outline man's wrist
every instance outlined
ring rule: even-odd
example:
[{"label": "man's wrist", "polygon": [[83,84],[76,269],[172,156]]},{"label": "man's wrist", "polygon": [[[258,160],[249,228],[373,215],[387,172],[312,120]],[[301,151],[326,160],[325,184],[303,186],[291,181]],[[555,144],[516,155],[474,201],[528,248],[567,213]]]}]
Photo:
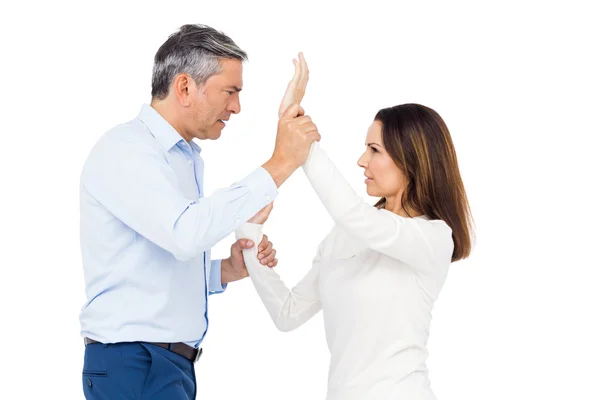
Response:
[{"label": "man's wrist", "polygon": [[281,159],[275,156],[273,156],[265,163],[261,166],[272,176],[273,180],[278,188],[287,180],[298,167],[292,163]]},{"label": "man's wrist", "polygon": [[221,284],[223,285],[229,283],[230,281],[227,276],[231,271],[232,269],[230,257],[226,259],[222,259],[221,262]]}]

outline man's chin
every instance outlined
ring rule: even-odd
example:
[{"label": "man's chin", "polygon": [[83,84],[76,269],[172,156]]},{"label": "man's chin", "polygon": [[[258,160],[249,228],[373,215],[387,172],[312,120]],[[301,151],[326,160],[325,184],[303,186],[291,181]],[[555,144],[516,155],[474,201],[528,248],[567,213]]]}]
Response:
[{"label": "man's chin", "polygon": [[214,129],[207,135],[207,139],[212,140],[216,140],[220,138],[222,133],[222,129]]}]

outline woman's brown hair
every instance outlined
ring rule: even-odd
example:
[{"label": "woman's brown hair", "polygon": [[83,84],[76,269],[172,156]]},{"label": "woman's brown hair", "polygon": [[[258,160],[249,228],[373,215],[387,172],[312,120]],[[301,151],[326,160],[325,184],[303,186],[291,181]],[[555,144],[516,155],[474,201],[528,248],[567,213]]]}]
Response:
[{"label": "woman's brown hair", "polygon": [[[473,235],[473,222],[468,201],[459,170],[455,149],[447,126],[437,112],[420,104],[405,104],[379,110],[374,119],[382,124],[382,135],[383,145],[401,171],[405,173],[408,183],[401,200],[404,211],[408,207],[420,212],[429,218],[443,220],[451,228],[454,245],[452,262],[469,257],[471,250],[471,239]],[[385,206],[385,197],[376,202],[376,207],[381,208]]]}]

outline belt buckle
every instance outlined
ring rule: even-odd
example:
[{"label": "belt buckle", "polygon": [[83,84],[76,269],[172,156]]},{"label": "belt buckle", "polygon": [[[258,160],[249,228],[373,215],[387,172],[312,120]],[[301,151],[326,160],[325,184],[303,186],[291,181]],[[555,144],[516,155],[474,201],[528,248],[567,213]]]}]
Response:
[{"label": "belt buckle", "polygon": [[196,354],[194,362],[195,363],[199,360],[201,356],[203,351],[202,348],[199,348]]}]

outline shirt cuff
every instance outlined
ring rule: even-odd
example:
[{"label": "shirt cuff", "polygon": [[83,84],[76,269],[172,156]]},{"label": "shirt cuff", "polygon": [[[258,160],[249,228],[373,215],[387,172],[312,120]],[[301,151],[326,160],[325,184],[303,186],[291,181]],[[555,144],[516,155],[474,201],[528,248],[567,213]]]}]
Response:
[{"label": "shirt cuff", "polygon": [[221,285],[221,264],[222,260],[218,260],[211,260],[210,272],[209,277],[209,294],[216,294],[224,292],[228,284]]},{"label": "shirt cuff", "polygon": [[245,178],[245,180],[252,192],[254,198],[259,199],[259,202],[263,204],[261,208],[274,201],[278,194],[278,189],[271,175],[264,168],[260,167]]},{"label": "shirt cuff", "polygon": [[275,200],[278,194],[277,186],[269,173],[264,168],[260,167],[254,171],[243,179],[239,184],[248,188],[250,194],[245,201],[245,205],[238,215],[235,221],[234,230],[251,218],[260,210]]}]

